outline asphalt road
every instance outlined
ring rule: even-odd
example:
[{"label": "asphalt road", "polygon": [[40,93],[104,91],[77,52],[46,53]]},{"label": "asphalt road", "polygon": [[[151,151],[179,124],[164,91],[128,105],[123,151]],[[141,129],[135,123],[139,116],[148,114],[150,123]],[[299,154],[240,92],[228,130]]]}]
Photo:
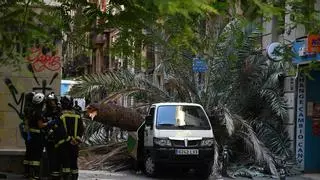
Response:
[{"label": "asphalt road", "polygon": [[[111,179],[118,180],[116,179],[123,180],[153,180],[151,179],[158,180],[194,180],[198,179],[192,172],[188,173],[179,172],[165,171],[161,172],[161,174],[156,178],[151,178],[147,177],[142,173],[137,173],[134,171],[126,171],[117,173],[113,173],[102,171],[85,171],[81,170],[79,180],[113,180]],[[287,177],[286,180],[314,180],[314,179],[298,176],[294,177]],[[210,180],[231,180],[231,178],[211,177]],[[266,178],[253,178],[256,180],[274,180],[276,179]],[[238,180],[249,180],[246,178],[235,178]]]},{"label": "asphalt road", "polygon": [[[199,179],[192,173],[174,172],[173,170],[169,170],[165,171],[162,172],[159,177],[155,178],[150,178],[146,177],[143,173],[137,173],[134,171],[126,171],[115,173],[104,171],[94,171],[80,170],[79,179],[80,180],[194,180]],[[300,176],[292,177],[287,177],[286,180],[319,180],[320,178],[320,174],[315,174],[317,175],[314,175],[309,178]],[[7,177],[0,176],[0,179],[19,180],[23,180],[20,175],[3,173],[0,173],[0,174],[5,176]],[[232,180],[229,178],[221,178],[211,177],[210,180]],[[252,178],[255,180],[275,180],[277,179],[263,178]],[[236,178],[236,180],[248,180],[250,179],[244,178]]]}]

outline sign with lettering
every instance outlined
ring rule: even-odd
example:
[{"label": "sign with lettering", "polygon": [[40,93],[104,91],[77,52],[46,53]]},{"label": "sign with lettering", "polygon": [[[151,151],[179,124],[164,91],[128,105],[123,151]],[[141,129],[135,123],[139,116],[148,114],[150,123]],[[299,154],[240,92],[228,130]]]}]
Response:
[{"label": "sign with lettering", "polygon": [[292,45],[293,59],[292,57],[293,61],[291,61],[295,64],[305,64],[309,63],[313,61],[320,61],[320,53],[316,52],[308,52],[308,39],[306,38],[300,38],[296,40],[295,40]]},{"label": "sign with lettering", "polygon": [[297,102],[297,119],[296,123],[297,127],[296,140],[296,156],[297,164],[300,170],[304,170],[305,147],[305,123],[306,115],[305,117],[306,97],[306,83],[305,76],[301,75],[300,75],[298,79],[298,83]]},{"label": "sign with lettering", "polygon": [[193,65],[192,67],[194,72],[201,73],[206,72],[208,69],[208,67],[205,60],[200,58],[194,58],[193,61]]},{"label": "sign with lettering", "polygon": [[311,34],[313,35],[308,35],[308,49],[307,47],[308,52],[314,52],[319,53],[320,51],[320,35],[319,35]]}]

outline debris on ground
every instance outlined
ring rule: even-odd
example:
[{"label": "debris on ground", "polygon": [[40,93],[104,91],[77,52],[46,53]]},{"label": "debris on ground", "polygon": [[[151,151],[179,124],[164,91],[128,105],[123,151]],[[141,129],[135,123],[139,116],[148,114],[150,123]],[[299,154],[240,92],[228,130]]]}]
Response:
[{"label": "debris on ground", "polygon": [[104,170],[114,172],[130,169],[131,167],[131,162],[132,158],[129,155],[127,150],[127,146],[126,142],[111,142],[107,144],[91,147],[83,148],[80,150],[78,164],[79,164],[79,168],[85,170]]}]

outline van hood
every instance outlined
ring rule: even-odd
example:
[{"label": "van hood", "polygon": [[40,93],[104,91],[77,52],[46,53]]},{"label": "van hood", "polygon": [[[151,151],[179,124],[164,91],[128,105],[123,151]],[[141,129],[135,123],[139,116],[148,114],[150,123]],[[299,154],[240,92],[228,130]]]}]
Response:
[{"label": "van hood", "polygon": [[193,140],[205,138],[213,138],[213,134],[212,130],[164,130],[160,129],[162,130],[157,130],[155,133],[155,137],[164,138],[168,138],[174,140],[179,140],[188,139]]}]

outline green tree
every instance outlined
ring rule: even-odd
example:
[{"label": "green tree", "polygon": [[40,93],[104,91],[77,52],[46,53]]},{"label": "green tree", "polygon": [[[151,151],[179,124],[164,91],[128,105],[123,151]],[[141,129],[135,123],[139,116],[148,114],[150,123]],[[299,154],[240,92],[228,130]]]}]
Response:
[{"label": "green tree", "polygon": [[55,40],[61,39],[61,33],[60,29],[61,20],[55,16],[54,9],[56,8],[46,6],[42,3],[40,1],[32,0],[25,1],[21,0],[16,0],[14,1],[3,1],[0,4],[0,65],[12,65],[19,68],[19,64],[24,61],[24,57],[29,54],[28,49],[35,44],[41,44],[49,46],[52,45]]},{"label": "green tree", "polygon": [[[243,24],[235,19],[223,27],[219,33],[218,38],[207,37],[205,43],[210,51],[205,54],[209,67],[206,77],[204,86],[199,86],[198,79],[192,69],[192,59],[184,53],[174,56],[175,58],[179,57],[181,61],[165,61],[157,68],[158,72],[163,72],[166,77],[165,87],[161,88],[146,77],[135,75],[125,71],[112,73],[87,75],[81,78],[82,83],[73,88],[71,94],[84,96],[87,94],[96,93],[103,90],[113,93],[102,102],[106,102],[120,96],[137,95],[146,105],[157,102],[172,101],[193,102],[202,104],[210,116],[217,142],[217,150],[226,145],[231,149],[233,162],[235,163],[267,165],[272,174],[277,174],[275,166],[275,157],[281,157],[285,159],[293,158],[290,149],[290,143],[285,132],[282,131],[283,123],[286,119],[286,108],[282,92],[282,77],[285,71],[283,63],[268,63],[259,46],[254,46],[262,36],[260,32],[248,27],[247,31],[243,31]],[[108,124],[108,119],[103,123]]]}]

